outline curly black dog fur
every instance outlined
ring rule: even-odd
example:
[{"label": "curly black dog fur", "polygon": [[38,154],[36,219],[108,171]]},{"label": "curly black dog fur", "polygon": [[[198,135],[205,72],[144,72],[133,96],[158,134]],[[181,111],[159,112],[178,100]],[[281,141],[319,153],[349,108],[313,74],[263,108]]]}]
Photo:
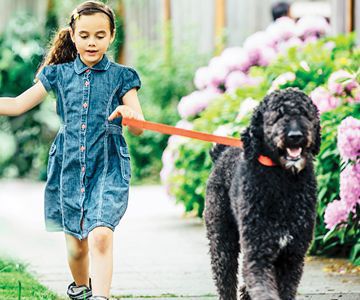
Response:
[{"label": "curly black dog fur", "polygon": [[[315,219],[316,191],[316,183],[313,165],[314,156],[320,151],[320,128],[318,111],[309,97],[298,89],[289,88],[268,94],[255,110],[249,127],[240,135],[245,149],[216,145],[210,153],[214,162],[214,166],[207,185],[205,215],[207,234],[210,244],[210,252],[213,275],[220,299],[225,300],[237,299],[238,256],[241,248],[243,263],[242,272],[245,284],[239,291],[240,299],[265,300],[275,299],[290,300],[295,299],[298,285],[302,275],[305,254],[312,239]],[[265,166],[257,160],[260,155],[269,157],[277,166]]]}]

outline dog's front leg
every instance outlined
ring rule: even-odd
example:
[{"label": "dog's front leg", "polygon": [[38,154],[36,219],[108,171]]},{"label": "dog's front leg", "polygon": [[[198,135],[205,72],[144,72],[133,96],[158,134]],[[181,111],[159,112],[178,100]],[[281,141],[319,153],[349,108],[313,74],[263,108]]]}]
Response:
[{"label": "dog's front leg", "polygon": [[[281,299],[279,295],[274,266],[272,264],[269,260],[260,258],[251,258],[244,252],[243,263],[243,275],[247,290],[249,295],[252,300],[279,300]],[[255,248],[253,251],[257,251]]]},{"label": "dog's front leg", "polygon": [[304,260],[305,253],[299,254],[301,253],[289,253],[286,255],[280,255],[276,263],[276,275],[281,299],[288,300],[295,300],[296,295],[298,286],[303,272]]},{"label": "dog's front leg", "polygon": [[207,235],[210,242],[210,248],[211,264],[215,283],[219,296],[219,300],[237,300],[237,279],[239,246],[239,236],[237,226],[233,219],[230,208],[229,199],[223,187],[212,184],[208,185],[206,201],[205,218],[205,222],[207,230]]}]

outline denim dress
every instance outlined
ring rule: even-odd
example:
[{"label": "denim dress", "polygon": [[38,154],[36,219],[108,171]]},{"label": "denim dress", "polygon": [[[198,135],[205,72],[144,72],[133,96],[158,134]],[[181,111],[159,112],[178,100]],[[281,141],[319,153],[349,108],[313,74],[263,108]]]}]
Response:
[{"label": "denim dress", "polygon": [[83,239],[87,237],[90,231],[99,226],[104,226],[114,230],[127,208],[130,176],[131,176],[129,151],[123,135],[120,117],[110,122],[107,118],[116,107],[122,104],[122,97],[132,88],[140,89],[141,81],[133,69],[111,62],[105,54],[101,61],[92,67],[86,66],[81,60],[79,56],[72,62],[62,64],[46,66],[37,77],[48,92],[52,90],[55,94],[57,99],[56,108],[62,124],[50,148],[47,170],[47,181],[45,189],[45,222],[47,231],[62,231],[79,239]]}]

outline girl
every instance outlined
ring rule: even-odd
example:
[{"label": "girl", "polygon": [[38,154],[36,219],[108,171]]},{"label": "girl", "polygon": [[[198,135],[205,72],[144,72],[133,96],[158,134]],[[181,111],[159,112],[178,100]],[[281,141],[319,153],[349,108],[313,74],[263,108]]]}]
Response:
[{"label": "girl", "polygon": [[[71,15],[69,27],[60,31],[54,40],[53,45],[38,73],[36,84],[16,98],[0,98],[0,115],[17,116],[29,110],[40,103],[51,90],[57,95],[57,112],[60,117],[62,125],[50,149],[48,167],[48,175],[45,191],[45,220],[47,231],[61,231],[65,233],[68,256],[68,261],[74,282],[69,285],[67,293],[71,299],[108,299],[112,277],[113,255],[113,232],[127,208],[130,175],[130,158],[127,146],[123,136],[120,117],[144,119],[137,95],[141,83],[137,74],[133,69],[111,62],[105,54],[115,35],[115,23],[113,11],[101,2],[88,1],[79,5]],[[131,133],[138,135],[142,133],[141,129],[129,127]],[[91,262],[91,283],[89,277],[89,251]]]}]

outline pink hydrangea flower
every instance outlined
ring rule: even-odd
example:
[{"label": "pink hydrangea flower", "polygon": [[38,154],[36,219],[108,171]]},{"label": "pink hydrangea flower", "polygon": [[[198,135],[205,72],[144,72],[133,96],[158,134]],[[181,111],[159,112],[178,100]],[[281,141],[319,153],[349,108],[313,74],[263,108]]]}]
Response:
[{"label": "pink hydrangea flower", "polygon": [[243,101],[241,102],[238,113],[235,120],[237,122],[241,121],[242,119],[250,113],[258,106],[259,102],[254,99],[250,97],[248,97]]},{"label": "pink hydrangea flower", "polygon": [[351,101],[349,102],[356,103],[360,102],[360,86],[358,86],[358,87],[352,90],[351,93],[353,101]]},{"label": "pink hydrangea flower", "polygon": [[328,90],[323,87],[318,87],[312,91],[310,95],[310,97],[313,101],[314,103],[317,107],[320,113],[322,113],[333,109],[337,107],[341,104],[341,100],[338,98],[331,95]]},{"label": "pink hydrangea flower", "polygon": [[240,71],[233,71],[235,72],[231,72],[228,76],[225,83],[226,91],[230,93],[234,91],[238,88],[246,85],[249,83],[249,79],[247,75],[244,73]]},{"label": "pink hydrangea flower", "polygon": [[271,91],[279,89],[281,85],[283,85],[289,82],[293,82],[296,78],[296,76],[294,73],[290,72],[287,72],[280,75],[272,82]]},{"label": "pink hydrangea flower", "polygon": [[[351,74],[346,71],[342,70],[340,70],[331,74],[328,81],[328,87],[330,92],[336,95],[343,95],[345,91],[350,93],[353,89],[355,89],[360,86],[359,85],[356,81]],[[350,79],[350,81],[345,83],[340,81]]]},{"label": "pink hydrangea flower", "polygon": [[340,154],[345,160],[356,160],[360,155],[360,120],[356,119],[352,117],[348,117],[342,121],[338,128],[338,142],[337,142]]},{"label": "pink hydrangea flower", "polygon": [[296,36],[296,24],[294,20],[288,17],[283,17],[279,18],[272,23],[267,27],[266,31],[272,39],[274,42],[286,41],[291,38]]},{"label": "pink hydrangea flower", "polygon": [[162,162],[163,166],[160,172],[160,176],[161,182],[165,184],[166,182],[173,170],[174,164],[175,159],[173,153],[170,148],[166,148],[163,152],[162,157]]},{"label": "pink hydrangea flower", "polygon": [[242,87],[245,86],[255,86],[259,84],[264,79],[260,77],[251,77],[240,71],[234,71],[229,74],[226,80],[225,84],[226,92],[230,94],[233,94],[237,89]]},{"label": "pink hydrangea flower", "polygon": [[225,125],[221,125],[212,133],[215,135],[220,136],[224,136],[226,137],[231,135],[232,131],[232,124],[223,124]]},{"label": "pink hydrangea flower", "polygon": [[161,181],[165,186],[167,192],[170,196],[170,185],[168,181],[169,177],[175,172],[177,171],[174,166],[175,165],[175,161],[177,158],[179,154],[178,147],[182,144],[186,142],[185,138],[178,136],[173,135],[169,138],[167,146],[163,152],[162,157],[162,168],[160,172],[160,177]]},{"label": "pink hydrangea flower", "polygon": [[324,49],[325,48],[331,51],[332,50],[336,47],[336,43],[332,41],[328,41],[330,42],[326,42],[324,45]]},{"label": "pink hydrangea flower", "polygon": [[340,177],[340,195],[341,199],[345,202],[347,207],[349,211],[355,211],[356,204],[360,204],[360,163],[357,164],[349,165],[341,172]]},{"label": "pink hydrangea flower", "polygon": [[231,48],[227,48],[222,52],[221,57],[224,64],[227,68],[228,72],[234,71],[235,70],[239,70],[245,72],[249,69],[251,65],[249,59],[248,54],[243,48],[239,47],[229,47]]},{"label": "pink hydrangea flower", "polygon": [[303,41],[299,38],[297,37],[293,37],[288,40],[284,42],[281,42],[277,45],[277,49],[280,53],[285,54],[288,50],[289,49],[293,47],[300,47],[303,45]]},{"label": "pink hydrangea flower", "polygon": [[247,38],[244,43],[244,48],[248,54],[248,55],[251,65],[256,65],[260,62],[259,61],[262,56],[266,56],[266,52],[265,50],[265,54],[262,54],[264,48],[271,48],[275,46],[275,43],[269,35],[269,34],[264,31],[259,31],[252,35]]},{"label": "pink hydrangea flower", "polygon": [[307,15],[299,19],[297,23],[296,22],[296,27],[297,35],[302,38],[304,39],[310,36],[319,37],[325,36],[329,34],[331,30],[331,28],[329,24],[324,17],[320,16],[311,15]]},{"label": "pink hydrangea flower", "polygon": [[264,47],[259,53],[259,56],[257,64],[261,66],[267,66],[273,61],[277,58],[277,54],[273,48],[268,47]]},{"label": "pink hydrangea flower", "polygon": [[206,88],[209,84],[211,80],[209,67],[199,67],[195,73],[194,79],[194,83],[197,89],[201,90]]},{"label": "pink hydrangea flower", "polygon": [[324,220],[326,224],[326,229],[331,229],[335,226],[342,222],[344,222],[347,220],[349,213],[345,202],[341,200],[334,200],[334,201],[328,204],[326,209],[325,211]]},{"label": "pink hydrangea flower", "polygon": [[219,87],[221,85],[225,83],[225,80],[229,72],[228,68],[225,62],[221,56],[216,56],[211,59],[209,63],[210,86],[215,89]]},{"label": "pink hydrangea flower", "polygon": [[211,102],[217,98],[220,94],[212,90],[206,89],[205,90],[199,91],[195,91],[192,93],[184,97],[182,97],[178,105],[178,111],[181,117],[183,118],[187,118],[191,116],[195,116],[196,115],[205,109]]},{"label": "pink hydrangea flower", "polygon": [[313,44],[317,42],[318,41],[318,37],[314,35],[310,35],[312,36],[307,36],[304,40],[303,44],[305,45],[308,44]]},{"label": "pink hydrangea flower", "polygon": [[192,130],[194,125],[192,125],[194,124],[186,120],[181,120],[177,122],[175,126],[175,127],[185,129]]},{"label": "pink hydrangea flower", "polygon": [[270,47],[274,46],[274,42],[271,37],[267,32],[263,31],[258,31],[247,38],[244,43],[244,49],[248,51],[262,49],[260,48],[266,47]]},{"label": "pink hydrangea flower", "polygon": [[[169,195],[170,193],[170,186],[168,183],[168,179],[170,175],[177,171],[174,167],[175,161],[179,155],[178,149],[181,144],[188,143],[189,139],[185,137],[173,135],[168,139],[168,144],[163,152],[162,157],[162,162],[163,166],[160,172],[160,177],[161,181],[165,186]],[[186,120],[179,120],[175,126],[179,128],[187,129],[192,130],[193,128],[193,124]]]}]

